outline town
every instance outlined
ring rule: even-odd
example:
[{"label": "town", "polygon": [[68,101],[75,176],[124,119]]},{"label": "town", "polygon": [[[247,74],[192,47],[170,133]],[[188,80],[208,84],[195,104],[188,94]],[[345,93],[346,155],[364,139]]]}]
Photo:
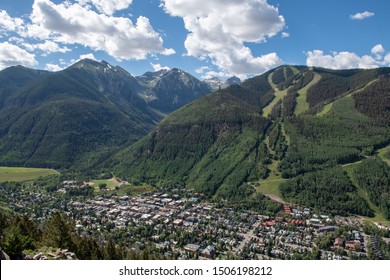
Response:
[{"label": "town", "polygon": [[[68,188],[72,181],[65,181],[55,195],[35,192],[32,186],[28,192],[10,192],[9,188],[0,187],[0,194],[3,201],[6,197],[9,208],[38,221],[43,220],[55,211],[63,212],[75,221],[75,229],[79,235],[89,235],[104,239],[110,235],[125,241],[127,246],[134,249],[152,246],[167,259],[320,259],[327,260],[385,258],[378,246],[379,241],[389,243],[390,239],[365,232],[365,222],[359,217],[330,216],[326,213],[320,213],[309,208],[296,206],[285,203],[282,210],[276,217],[250,211],[240,210],[207,202],[203,195],[186,189],[172,189],[166,192],[151,191],[134,196],[104,196],[97,194],[93,197],[81,199],[66,199],[57,195]],[[383,227],[382,230],[388,232],[390,228]]]}]

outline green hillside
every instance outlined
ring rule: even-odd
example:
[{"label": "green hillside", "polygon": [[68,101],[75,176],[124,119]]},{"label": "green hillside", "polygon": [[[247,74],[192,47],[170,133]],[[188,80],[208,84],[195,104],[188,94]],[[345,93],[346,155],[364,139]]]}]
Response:
[{"label": "green hillside", "polygon": [[[317,68],[285,66],[266,73],[200,99],[176,111],[161,122],[153,132],[134,145],[115,155],[110,161],[117,174],[129,180],[139,180],[167,186],[178,185],[193,188],[210,196],[233,200],[249,196],[256,190],[293,202],[305,204],[334,213],[344,213],[374,216],[374,209],[370,208],[371,202],[351,183],[349,177],[337,166],[359,161],[390,144],[388,105],[389,69],[335,71]],[[317,115],[323,106],[332,103],[326,114]]]},{"label": "green hillside", "polygon": [[115,157],[116,169],[117,174],[126,178],[164,184],[171,183],[187,185],[207,194],[225,197],[238,198],[244,196],[250,189],[244,184],[248,179],[257,177],[260,172],[267,172],[258,167],[258,158],[262,156],[259,150],[259,145],[270,122],[262,117],[257,107],[248,101],[251,96],[236,85],[232,91],[221,91],[203,98],[177,111],[162,121],[158,127],[149,135],[136,144],[123,151]]},{"label": "green hillside", "polygon": [[[121,145],[132,143],[148,133],[159,119],[160,119],[133,90],[135,79],[125,71],[111,66],[104,62],[100,63],[92,60],[82,60],[65,70],[59,72],[43,75],[39,78],[24,79],[21,86],[9,91],[0,108],[0,164],[7,166],[20,166],[66,168],[81,166],[92,157],[103,156]],[[7,69],[0,73],[0,77],[5,74],[10,79],[17,80],[20,72],[25,73],[25,68],[15,69],[9,75]]]}]

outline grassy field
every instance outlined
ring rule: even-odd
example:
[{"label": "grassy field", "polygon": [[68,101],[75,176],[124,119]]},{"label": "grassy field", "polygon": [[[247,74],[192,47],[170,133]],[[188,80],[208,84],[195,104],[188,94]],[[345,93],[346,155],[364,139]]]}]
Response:
[{"label": "grassy field", "polygon": [[275,96],[271,103],[267,105],[267,106],[263,108],[263,116],[266,117],[271,113],[272,109],[278,101],[282,99],[287,93],[288,89],[287,89],[280,91],[277,87],[272,81],[273,72],[268,76],[268,80],[270,84],[274,90],[274,96]]},{"label": "grassy field", "polygon": [[135,195],[147,192],[153,191],[156,190],[152,187],[146,184],[142,184],[138,186],[129,185],[125,185],[120,187],[119,190],[115,191],[115,194],[119,196],[122,195]]},{"label": "grassy field", "polygon": [[[272,160],[272,163],[267,167],[271,170],[270,171],[268,178],[265,180],[258,181],[256,184],[256,190],[266,195],[274,195],[281,198],[279,187],[282,182],[286,181],[286,179],[282,179],[281,176],[280,172],[278,171],[277,167],[280,161],[276,160]],[[272,154],[273,152],[269,147],[269,140],[268,136],[265,140],[265,142]]]},{"label": "grassy field", "polygon": [[11,181],[21,182],[26,181],[31,181],[41,177],[58,174],[58,172],[52,169],[32,168],[9,167],[0,167],[0,182]]},{"label": "grassy field", "polygon": [[116,181],[112,180],[93,180],[92,182],[95,189],[95,191],[99,191],[99,185],[102,184],[106,184],[106,188],[111,190],[115,189],[115,187],[119,185]]},{"label": "grassy field", "polygon": [[278,180],[270,180],[260,181],[258,186],[256,188],[257,191],[262,193],[265,194],[270,195],[268,194],[274,195],[282,198],[279,187],[281,183],[285,181],[284,179],[280,179]]},{"label": "grassy field", "polygon": [[309,108],[309,103],[306,101],[307,97],[307,93],[308,89],[317,83],[321,78],[322,77],[318,74],[315,74],[314,77],[310,83],[305,86],[305,87],[298,91],[299,96],[297,98],[297,104],[295,110],[295,114],[298,115],[308,110]]},{"label": "grassy field", "polygon": [[332,102],[330,103],[325,105],[319,113],[317,113],[317,116],[323,116],[330,112],[332,108],[333,104]]},{"label": "grassy field", "polygon": [[125,182],[120,183],[114,178],[110,179],[104,180],[94,180],[89,183],[94,187],[95,191],[95,193],[101,192],[100,188],[99,187],[100,184],[106,184],[106,190],[103,190],[103,192],[107,192],[108,191],[113,194],[118,195],[132,195],[146,192],[155,190],[154,189],[154,188],[146,184],[142,184],[138,186],[135,186]]}]

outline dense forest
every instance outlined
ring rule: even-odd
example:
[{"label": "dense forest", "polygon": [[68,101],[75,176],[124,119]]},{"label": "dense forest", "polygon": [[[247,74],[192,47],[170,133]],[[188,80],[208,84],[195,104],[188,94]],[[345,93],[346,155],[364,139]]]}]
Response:
[{"label": "dense forest", "polygon": [[353,95],[355,102],[357,110],[363,114],[368,116],[384,126],[389,126],[390,124],[390,77],[388,73],[387,75],[380,78],[379,80],[368,86],[363,90]]},{"label": "dense forest", "polygon": [[390,72],[390,68],[383,68],[361,71],[363,70],[333,70],[316,68],[316,72],[321,74],[321,82],[315,85],[308,90],[307,102],[313,107],[324,101],[332,101],[345,94],[350,93],[362,88],[369,83],[378,78]]},{"label": "dense forest", "polygon": [[[261,100],[257,92],[235,85],[226,90],[222,90],[190,104],[175,112],[161,122],[151,134],[133,146],[114,157],[115,173],[127,179],[145,180],[151,183],[166,184],[176,183],[187,186],[205,194],[210,197],[215,195],[221,198],[238,199],[243,198],[254,191],[244,183],[264,176],[267,170],[258,164],[259,158],[259,146],[271,121],[260,116]],[[273,91],[268,87],[263,87],[267,90]],[[127,168],[128,164],[135,168]]]},{"label": "dense forest", "polygon": [[114,236],[110,238],[106,241],[102,242],[92,236],[83,236],[78,233],[75,228],[75,221],[66,215],[55,212],[41,224],[24,216],[4,214],[0,212],[0,246],[9,256],[12,260],[25,259],[26,257],[25,253],[33,253],[35,249],[44,250],[54,250],[53,252],[59,248],[65,248],[70,252],[74,253],[76,258],[82,260],[119,260],[123,259],[136,260],[165,259],[162,252],[157,251],[154,247],[143,248],[140,250],[135,250],[128,248],[124,242],[118,242]]},{"label": "dense forest", "polygon": [[332,164],[344,164],[360,160],[362,156],[366,155],[366,151],[376,149],[387,145],[390,140],[390,130],[377,124],[369,118],[361,114],[356,111],[352,97],[345,97],[334,103],[331,112],[325,116],[321,117],[306,115],[298,117],[294,116],[285,120],[286,130],[291,139],[291,144],[287,153],[280,165],[280,169],[284,178],[291,178],[303,173]]},{"label": "dense forest", "polygon": [[283,196],[293,202],[304,205],[335,214],[342,214],[346,215],[351,214],[357,214],[371,217],[374,215],[367,202],[358,195],[357,190],[350,181],[348,175],[339,167],[334,167],[325,170],[307,173],[285,182],[280,186],[280,190]]},{"label": "dense forest", "polygon": [[371,202],[380,208],[385,217],[390,220],[390,169],[388,165],[384,162],[377,158],[370,158],[363,161],[359,164],[355,170],[354,175],[359,185],[366,191]]},{"label": "dense forest", "polygon": [[[158,185],[177,183],[204,193],[209,197],[221,198],[231,200],[243,199],[253,194],[254,190],[248,182],[267,179],[272,172],[285,179],[291,179],[291,184],[298,178],[304,178],[306,183],[315,186],[313,174],[324,172],[325,176],[329,170],[337,170],[338,165],[356,162],[373,155],[376,150],[386,146],[390,143],[390,132],[388,124],[388,68],[368,70],[344,70],[340,71],[296,66],[284,66],[214,93],[184,107],[170,115],[160,123],[154,131],[136,144],[115,155],[110,162],[117,175],[130,180],[146,181]],[[333,212],[350,213],[372,216],[373,212],[352,186],[344,182],[336,201],[332,201]],[[307,100],[300,98],[300,102],[308,102],[307,106],[300,104],[300,110],[305,109],[303,114],[296,115],[297,98],[302,94]],[[313,203],[320,208],[326,207],[319,197],[309,196]],[[268,119],[261,116],[263,107],[272,106]],[[286,201],[295,201],[290,192],[282,192]],[[332,188],[322,188],[322,196],[332,195]],[[271,103],[277,93],[282,96],[277,102]],[[328,108],[321,115],[317,115],[323,108],[326,102]],[[347,179],[344,175],[339,175],[340,182]],[[354,203],[346,203],[346,197]],[[315,76],[316,80],[307,88]],[[304,203],[307,197],[298,201]]]}]

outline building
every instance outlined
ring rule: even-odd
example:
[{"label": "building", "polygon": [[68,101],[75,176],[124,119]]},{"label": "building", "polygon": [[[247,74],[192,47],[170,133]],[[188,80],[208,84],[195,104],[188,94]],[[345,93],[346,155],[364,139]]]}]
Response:
[{"label": "building", "polygon": [[216,250],[214,246],[209,246],[211,245],[207,246],[204,250],[202,250],[200,254],[202,257],[211,259],[215,257],[216,253]]},{"label": "building", "polygon": [[188,244],[184,246],[184,250],[186,250],[188,252],[192,253],[196,253],[198,252],[200,247],[199,245],[192,244]]}]

